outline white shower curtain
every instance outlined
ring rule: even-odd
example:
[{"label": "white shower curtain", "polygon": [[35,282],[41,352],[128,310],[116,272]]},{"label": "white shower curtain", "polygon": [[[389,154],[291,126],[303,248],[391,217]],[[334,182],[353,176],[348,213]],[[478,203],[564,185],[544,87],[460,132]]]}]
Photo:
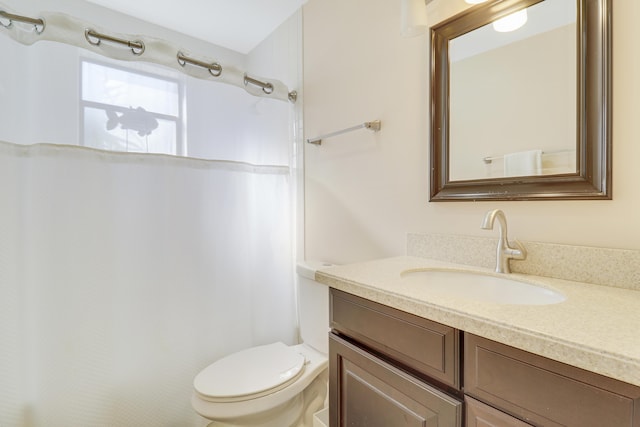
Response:
[{"label": "white shower curtain", "polygon": [[[144,63],[117,63],[70,45],[42,41],[28,47],[0,34],[0,49],[7,60],[0,69],[0,427],[199,427],[207,424],[190,407],[194,375],[216,359],[249,346],[277,341],[296,342],[294,270],[293,180],[291,174],[293,108],[290,102],[250,96],[244,89],[183,75],[175,70]],[[174,144],[176,152],[199,158],[101,151],[86,147],[105,147],[107,142],[131,139]],[[281,40],[279,45],[267,44],[257,75],[286,70],[297,63],[297,51]],[[101,66],[114,69],[103,80],[103,86],[84,78]],[[99,10],[92,15],[107,29],[125,22],[137,24],[128,18],[108,20]],[[296,16],[283,30],[292,47],[298,45]],[[122,91],[128,81],[117,76],[125,70],[133,76],[130,93]],[[124,114],[137,115],[138,119],[125,127]],[[9,31],[33,31],[29,26],[18,25]],[[165,110],[160,101],[172,100],[174,108]],[[148,112],[162,113],[148,124]],[[111,124],[113,108],[120,123]],[[175,52],[166,61],[175,62]]]},{"label": "white shower curtain", "polygon": [[295,321],[292,269],[289,172],[287,167],[252,167],[231,163],[152,155],[110,153],[84,148],[47,145],[22,146],[0,142],[0,409],[1,427],[37,426],[48,427],[203,426],[190,407],[191,383],[197,372],[219,356],[256,344],[278,340],[293,342]]}]

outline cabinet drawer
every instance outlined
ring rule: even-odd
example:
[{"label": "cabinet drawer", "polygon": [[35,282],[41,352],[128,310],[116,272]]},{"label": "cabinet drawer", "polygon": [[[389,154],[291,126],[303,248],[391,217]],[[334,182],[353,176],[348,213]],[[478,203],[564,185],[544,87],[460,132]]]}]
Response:
[{"label": "cabinet drawer", "polygon": [[459,333],[456,329],[386,306],[331,288],[330,306],[331,326],[333,330],[350,337],[370,348],[391,358],[403,365],[457,389],[460,389],[459,370]]},{"label": "cabinet drawer", "polygon": [[498,343],[465,333],[465,359],[464,364],[465,374],[464,389],[465,393],[513,415],[531,424],[540,426],[613,427],[640,427],[640,388]]},{"label": "cabinet drawer", "polygon": [[362,349],[331,333],[329,342],[330,354],[329,406],[330,416],[330,426],[335,427],[360,426],[365,427],[389,427],[393,426],[416,427],[462,427],[462,402],[436,389],[419,379],[408,374]]},{"label": "cabinet drawer", "polygon": [[466,413],[466,418],[465,427],[531,427],[531,425],[523,422],[518,419],[496,409],[488,405],[487,405],[467,396],[465,397]]}]

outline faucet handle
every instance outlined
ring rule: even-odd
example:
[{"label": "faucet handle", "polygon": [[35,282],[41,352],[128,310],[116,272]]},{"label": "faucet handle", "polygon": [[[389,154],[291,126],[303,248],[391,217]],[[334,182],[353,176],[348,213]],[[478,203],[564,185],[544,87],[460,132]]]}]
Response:
[{"label": "faucet handle", "polygon": [[[507,248],[508,253],[512,259],[521,260],[526,260],[527,252],[523,244],[519,240],[515,239],[511,242],[510,242]],[[512,244],[516,247],[511,247]]]}]

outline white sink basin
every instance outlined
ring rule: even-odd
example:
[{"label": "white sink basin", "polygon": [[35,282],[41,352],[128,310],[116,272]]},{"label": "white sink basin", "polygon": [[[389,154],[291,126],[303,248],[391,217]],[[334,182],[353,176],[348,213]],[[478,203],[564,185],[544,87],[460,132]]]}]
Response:
[{"label": "white sink basin", "polygon": [[544,305],[560,303],[566,299],[561,293],[541,286],[514,279],[506,275],[472,272],[444,269],[426,269],[422,270],[411,270],[401,273],[402,280],[421,286],[427,286],[436,293],[473,300],[503,304],[532,305]]}]

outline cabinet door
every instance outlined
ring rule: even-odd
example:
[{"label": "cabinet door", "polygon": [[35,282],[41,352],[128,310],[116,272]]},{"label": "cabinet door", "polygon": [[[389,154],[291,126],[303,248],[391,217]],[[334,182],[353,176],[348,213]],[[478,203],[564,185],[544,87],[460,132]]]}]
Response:
[{"label": "cabinet door", "polygon": [[618,381],[470,334],[465,334],[464,381],[465,394],[487,403],[536,426],[553,427],[640,427],[640,388]]},{"label": "cabinet door", "polygon": [[466,427],[531,427],[531,425],[521,421],[488,405],[487,405],[467,396],[465,397],[466,413]]},{"label": "cabinet door", "polygon": [[330,427],[462,427],[462,403],[430,386],[419,379],[412,376],[339,337],[330,333]]}]

